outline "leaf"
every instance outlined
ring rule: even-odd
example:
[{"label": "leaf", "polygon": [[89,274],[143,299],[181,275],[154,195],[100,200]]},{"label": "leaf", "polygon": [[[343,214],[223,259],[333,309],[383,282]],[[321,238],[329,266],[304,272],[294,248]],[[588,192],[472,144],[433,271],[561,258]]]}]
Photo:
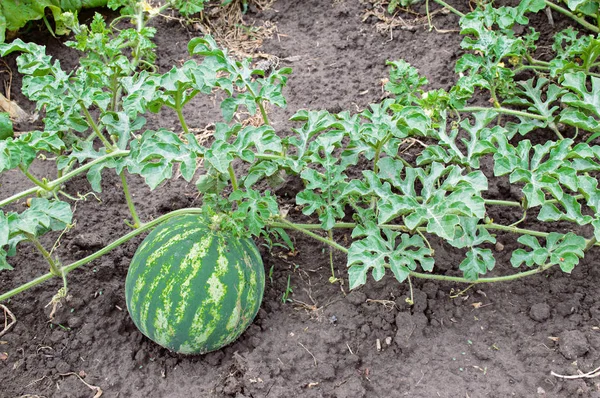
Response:
[{"label": "leaf", "polygon": [[463,272],[465,278],[473,281],[478,279],[479,275],[483,275],[494,268],[495,264],[495,259],[490,249],[484,249],[473,247],[466,254],[466,258],[460,263],[459,267]]},{"label": "leaf", "polygon": [[16,246],[21,241],[27,239],[27,234],[38,237],[49,231],[56,231],[63,230],[72,222],[72,212],[69,203],[58,201],[52,201],[42,198],[33,198],[30,207],[21,213],[10,213],[7,219],[10,231],[9,236],[9,246],[8,255],[14,255]]},{"label": "leaf", "polygon": [[267,221],[274,217],[279,215],[279,207],[276,200],[268,190],[262,196],[260,192],[250,189],[246,191],[236,190],[229,197],[229,201],[238,201],[238,209],[233,213],[233,217],[242,221],[251,234],[258,237],[264,229]]},{"label": "leaf", "polygon": [[141,175],[149,186],[154,189],[165,180],[171,178],[174,166],[179,163],[181,174],[186,181],[190,181],[195,173],[197,164],[197,155],[177,135],[170,131],[166,130],[160,130],[156,131],[148,130],[139,139],[132,142],[132,146],[130,154],[125,158],[120,159],[121,167],[126,165],[129,172]]},{"label": "leaf", "polygon": [[12,138],[14,135],[13,127],[12,123],[10,119],[10,115],[6,112],[0,112],[0,140],[3,140],[7,138]]},{"label": "leaf", "polygon": [[495,237],[489,234],[488,230],[483,225],[479,224],[479,219],[472,217],[460,217],[459,224],[458,224],[454,239],[447,242],[457,248],[474,247],[486,242],[495,243],[496,241]]},{"label": "leaf", "polygon": [[[573,147],[573,140],[565,139],[558,142],[548,141],[543,144],[536,145],[532,148],[529,140],[522,140],[516,148],[509,144],[505,137],[495,137],[498,147],[495,156],[494,174],[499,175],[510,174],[510,183],[524,183],[522,190],[526,200],[528,208],[543,206],[539,219],[547,220],[566,219],[585,224],[588,218],[582,216],[579,206],[564,190],[575,191],[579,190],[577,175],[578,170],[595,170],[599,165],[593,161],[597,155],[585,144],[579,144]],[[562,212],[553,204],[547,202],[547,194],[556,199],[557,203],[564,207],[566,212]]]},{"label": "leaf", "polygon": [[428,82],[427,78],[420,76],[418,70],[402,59],[397,61],[387,61],[386,64],[391,66],[390,71],[390,77],[384,88],[390,93],[395,95],[398,102],[409,106],[413,101],[417,99],[416,94],[422,92],[422,87],[429,83]]},{"label": "leaf", "polygon": [[[498,115],[491,108],[488,112],[474,112],[475,122],[472,126],[467,118],[463,120],[460,125],[467,134],[469,138],[458,138],[460,133],[458,128],[452,129],[449,135],[446,130],[446,115],[444,111],[441,115],[442,119],[440,126],[437,130],[431,130],[430,135],[439,141],[439,145],[431,145],[424,149],[420,156],[417,159],[417,165],[421,166],[434,162],[451,163],[473,168],[479,168],[480,164],[480,159],[483,155],[495,152],[495,148],[488,138],[493,134],[486,126]],[[495,129],[495,134],[501,134],[503,133]]]},{"label": "leaf", "polygon": [[[370,178],[370,186],[363,188],[362,195],[372,193],[379,197],[377,207],[379,211],[378,220],[380,224],[386,223],[400,216],[404,217],[404,223],[411,231],[425,223],[427,232],[432,233],[449,240],[454,238],[456,226],[460,223],[460,216],[483,218],[485,211],[483,199],[479,193],[487,188],[487,181],[484,175],[479,171],[463,175],[463,169],[457,166],[451,166],[445,167],[438,163],[433,163],[428,171],[422,169],[405,168],[405,179],[393,178],[394,187],[400,191],[400,195],[392,193],[388,185],[383,184],[367,173],[363,173],[364,177]],[[417,194],[417,186],[421,187],[420,198]],[[381,177],[388,178],[384,173]]]},{"label": "leaf", "polygon": [[537,81],[533,78],[517,84],[523,88],[518,88],[503,103],[526,107],[530,113],[542,116],[544,120],[542,124],[538,125],[539,128],[544,128],[549,125],[555,128],[554,121],[556,111],[559,109],[559,105],[556,103],[558,99],[565,91],[555,84],[548,84],[549,80],[540,76]]},{"label": "leaf", "polygon": [[590,77],[592,90],[588,91],[587,84],[587,75],[583,72],[577,72],[573,73],[565,73],[563,77],[563,86],[571,90],[560,99],[565,104],[569,106],[561,112],[561,122],[588,130],[592,132],[599,132],[600,120],[600,78],[594,76]]},{"label": "leaf", "polygon": [[[347,263],[348,267],[350,288],[353,289],[367,282],[365,280],[370,269],[374,280],[379,281],[384,276],[386,266],[390,267],[396,278],[400,281],[404,281],[408,275],[409,271],[415,271],[419,263],[424,271],[429,271],[433,269],[434,260],[430,257],[431,253],[419,236],[411,236],[407,234],[401,234],[388,230],[383,230],[383,234],[372,234],[363,239],[354,241],[349,249]],[[397,237],[401,242],[396,246]]]},{"label": "leaf", "polygon": [[511,259],[511,263],[513,267],[518,267],[524,263],[529,267],[536,265],[541,266],[545,264],[559,265],[563,272],[570,273],[574,267],[578,264],[580,258],[584,258],[584,251],[586,244],[586,240],[582,237],[570,232],[566,234],[560,234],[552,231],[546,239],[546,247],[542,247],[539,243],[538,239],[532,236],[524,235],[518,238],[518,242],[531,248],[531,252],[523,249],[518,249],[513,252]]}]

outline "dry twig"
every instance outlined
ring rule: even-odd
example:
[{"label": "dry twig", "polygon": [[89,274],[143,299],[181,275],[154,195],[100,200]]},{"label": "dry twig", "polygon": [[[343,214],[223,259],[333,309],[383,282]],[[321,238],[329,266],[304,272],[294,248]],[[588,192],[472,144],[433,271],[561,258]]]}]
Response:
[{"label": "dry twig", "polygon": [[590,378],[594,378],[600,376],[600,367],[597,367],[597,368],[589,372],[585,373],[581,373],[577,375],[561,375],[551,371],[551,375],[561,378],[566,379],[573,379]]},{"label": "dry twig", "polygon": [[[2,331],[0,331],[0,337],[1,337],[9,331],[16,323],[16,318],[12,312],[4,305],[0,304],[0,308],[2,308],[4,312],[4,327]],[[8,323],[8,318],[12,319],[10,323]]]},{"label": "dry twig", "polygon": [[74,375],[75,376],[84,384],[93,391],[96,393],[93,397],[94,398],[98,398],[102,396],[103,392],[98,386],[94,386],[84,381],[82,377],[78,374],[74,372],[71,372],[62,374],[59,375],[65,377]]}]

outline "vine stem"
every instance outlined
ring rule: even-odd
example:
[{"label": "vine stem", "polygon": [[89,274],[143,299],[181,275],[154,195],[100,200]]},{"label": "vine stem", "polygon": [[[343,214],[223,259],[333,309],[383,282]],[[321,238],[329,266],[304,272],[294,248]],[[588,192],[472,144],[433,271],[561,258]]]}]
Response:
[{"label": "vine stem", "polygon": [[[146,223],[141,224],[140,227],[119,238],[103,248],[92,254],[84,258],[74,262],[68,265],[57,268],[59,275],[65,276],[70,272],[104,255],[131,239],[175,216],[183,214],[201,214],[203,210],[200,208],[188,208],[173,211]],[[56,276],[53,272],[50,272],[7,292],[0,295],[0,302],[1,302],[17,294],[40,284]]]},{"label": "vine stem", "polygon": [[[441,281],[473,284],[492,283],[510,281],[541,273],[555,265],[548,263],[534,269],[510,275],[504,276],[481,278],[473,280],[462,277],[458,277],[432,274],[422,273],[413,271],[409,271],[409,277]],[[349,250],[334,242],[315,234],[307,229],[305,225],[292,223],[284,219],[280,218],[280,222],[272,223],[270,226],[287,228],[296,230],[327,244],[341,251],[347,255]],[[347,228],[351,223],[338,223]],[[314,224],[315,229],[320,228],[320,225]]]},{"label": "vine stem", "polygon": [[[61,177],[47,183],[46,184],[47,188],[46,191],[51,191],[58,186],[69,180],[75,176],[86,171],[95,165],[103,162],[109,159],[128,155],[130,151],[128,150],[116,150],[116,151],[109,153],[65,174]],[[0,201],[0,208],[27,196],[38,194],[43,188],[36,186]]]},{"label": "vine stem", "polygon": [[435,280],[439,281],[463,283],[474,284],[492,283],[512,281],[537,274],[545,271],[554,266],[554,264],[548,263],[534,269],[504,276],[481,278],[474,280],[467,279],[463,277],[457,277],[441,275],[421,273],[409,271],[409,276],[422,279]]},{"label": "vine stem", "polygon": [[516,74],[524,70],[533,70],[544,71],[548,71],[550,70],[549,66],[544,65],[540,65],[534,64],[536,65],[523,65],[514,69],[513,72]]},{"label": "vine stem", "polygon": [[[270,226],[291,229],[295,230],[313,238],[314,239],[329,245],[334,248],[346,254],[348,253],[348,249],[331,240],[320,236],[312,232],[308,229],[303,227],[303,225],[290,222],[283,218],[278,218],[279,222],[275,222],[270,224]],[[321,225],[315,224],[316,228],[310,228],[313,229],[322,229]],[[350,222],[346,224],[351,224]]]},{"label": "vine stem", "polygon": [[566,9],[562,7],[555,4],[549,0],[545,0],[546,5],[552,9],[569,17],[577,22],[581,25],[590,30],[596,33],[600,33],[600,28],[593,25],[584,20],[584,19],[577,16]]},{"label": "vine stem", "polygon": [[545,238],[549,235],[549,233],[520,228],[508,226],[503,225],[494,223],[484,224],[483,223],[483,227],[488,229],[511,232],[520,234],[524,235],[528,235]]},{"label": "vine stem", "polygon": [[51,190],[45,182],[41,181],[30,173],[24,166],[20,165],[19,164],[19,168],[23,173],[24,175],[36,185],[41,188],[47,191],[51,191]]},{"label": "vine stem", "polygon": [[[494,223],[482,224],[483,227],[487,229],[504,231],[516,233],[524,235],[530,235],[545,238],[549,235],[549,233],[521,228],[512,227]],[[279,218],[280,222],[271,222],[269,226],[277,228],[291,228],[303,232],[306,230],[317,230],[322,229],[321,224],[307,224],[295,223]],[[407,227],[403,225],[393,224],[382,224],[378,226],[382,229],[387,229],[396,230],[404,232],[427,232],[425,227],[418,227],[414,230],[411,230]],[[357,223],[336,223],[332,228],[339,229],[352,229],[356,227]],[[322,239],[326,238],[318,237]]]},{"label": "vine stem", "polygon": [[44,247],[35,235],[28,233],[24,233],[29,241],[33,243],[36,248],[42,255],[49,265],[51,272],[54,276],[63,276],[57,264],[54,260],[51,255]]},{"label": "vine stem", "polygon": [[102,142],[105,147],[109,150],[113,150],[113,145],[107,140],[101,132],[98,126],[93,119],[87,108],[84,106],[83,102],[79,101],[79,104],[84,113],[84,114],[89,125],[90,125],[94,132]]},{"label": "vine stem", "polygon": [[487,205],[496,205],[505,206],[518,207],[522,207],[522,204],[518,202],[514,201],[493,200],[492,200],[484,199],[484,203]]},{"label": "vine stem", "polygon": [[257,99],[255,101],[260,109],[261,115],[265,124],[266,125],[270,125],[267,113],[261,100]]},{"label": "vine stem", "polygon": [[466,15],[464,14],[448,4],[442,0],[433,0],[437,3],[445,8],[449,9],[448,10],[462,18],[463,17]]},{"label": "vine stem", "polygon": [[128,184],[126,178],[124,169],[120,174],[122,185],[126,200],[129,210],[134,222],[133,224],[133,228],[139,228],[142,224],[137,213],[134,202],[129,190]]},{"label": "vine stem", "polygon": [[189,129],[186,122],[182,111],[182,92],[178,89],[175,96],[176,108],[176,112],[178,116],[180,123],[185,134],[189,134]]},{"label": "vine stem", "polygon": [[548,119],[543,116],[515,110],[501,107],[495,107],[491,108],[487,107],[466,107],[457,110],[460,112],[468,112],[487,111],[492,110],[496,112],[511,115],[517,116],[528,117],[534,119],[545,121]]}]

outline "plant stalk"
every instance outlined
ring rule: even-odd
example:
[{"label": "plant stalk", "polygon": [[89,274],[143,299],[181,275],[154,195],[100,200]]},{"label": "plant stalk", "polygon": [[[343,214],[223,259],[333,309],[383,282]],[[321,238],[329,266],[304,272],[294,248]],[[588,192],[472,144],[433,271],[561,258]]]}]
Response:
[{"label": "plant stalk", "polygon": [[120,174],[122,185],[126,200],[129,210],[134,222],[133,225],[134,228],[139,228],[142,224],[137,213],[134,202],[129,190],[128,184],[126,178],[124,169]]},{"label": "plant stalk", "polygon": [[487,111],[492,110],[501,113],[516,116],[526,117],[539,120],[545,121],[548,119],[543,116],[515,110],[501,107],[496,108],[496,107],[491,108],[487,107],[467,107],[457,110],[460,112],[468,112]]},{"label": "plant stalk", "polygon": [[83,111],[87,121],[96,135],[101,140],[103,144],[107,149],[109,151],[113,150],[113,145],[107,140],[99,129],[98,125],[96,124],[88,110],[84,105],[82,101],[79,101],[80,106]]},{"label": "plant stalk", "polygon": [[35,235],[28,233],[24,233],[29,241],[33,243],[36,248],[42,255],[49,265],[51,272],[54,276],[61,277],[62,274],[57,264],[50,254],[43,246],[40,242]]},{"label": "plant stalk", "polygon": [[[553,264],[546,264],[537,268],[527,271],[505,276],[482,278],[475,280],[471,280],[463,277],[459,277],[431,274],[409,271],[409,276],[417,278],[450,282],[476,284],[502,282],[510,281],[537,274],[545,271],[553,266]],[[280,219],[282,223],[272,223],[271,226],[275,226],[293,229],[303,233],[331,246],[347,254],[348,250],[335,242],[317,235],[304,228],[306,225],[301,226],[301,225],[292,223],[284,219]],[[314,224],[315,230],[321,227],[316,224]],[[351,223],[342,223],[344,227]]]},{"label": "plant stalk", "polygon": [[[275,227],[286,228],[295,230],[313,238],[321,242],[329,245],[334,248],[347,254],[349,250],[340,245],[332,240],[322,237],[310,231],[299,224],[292,223],[283,218],[277,218],[281,222],[275,223],[271,223],[270,226]],[[315,224],[316,228],[310,228],[313,229],[323,229],[320,225]]]},{"label": "plant stalk", "polygon": [[445,8],[449,9],[448,10],[462,18],[463,17],[466,15],[464,14],[448,4],[442,0],[433,0],[437,3]]},{"label": "plant stalk", "polygon": [[600,28],[589,23],[582,18],[579,17],[562,7],[555,4],[549,0],[545,0],[546,5],[552,9],[567,16],[577,22],[581,25],[595,33],[600,33]]},{"label": "plant stalk", "polygon": [[24,166],[20,165],[19,164],[19,168],[27,178],[31,181],[36,185],[46,191],[50,191],[52,190],[48,185],[48,184],[42,181],[41,181],[30,173]]},{"label": "plant stalk", "polygon": [[[138,228],[121,237],[98,251],[84,258],[62,267],[58,268],[59,275],[65,276],[70,272],[81,266],[86,264],[100,257],[133,238],[175,216],[183,214],[201,214],[203,210],[199,208],[189,208],[176,210],[161,216],[153,220],[143,224]],[[55,274],[50,272],[20,286],[0,295],[0,302],[1,302],[17,294],[40,284],[52,278]]]},{"label": "plant stalk", "polygon": [[[65,174],[61,177],[46,183],[47,188],[46,191],[51,191],[65,182],[86,171],[95,165],[103,162],[109,159],[128,155],[130,151],[128,150],[116,150],[113,152],[109,153]],[[36,186],[0,201],[0,207],[5,206],[24,197],[36,194],[40,191],[40,187]]]},{"label": "plant stalk", "polygon": [[176,113],[177,113],[180,123],[185,134],[189,134],[189,129],[185,120],[182,110],[182,93],[179,89],[176,93],[175,98]]}]

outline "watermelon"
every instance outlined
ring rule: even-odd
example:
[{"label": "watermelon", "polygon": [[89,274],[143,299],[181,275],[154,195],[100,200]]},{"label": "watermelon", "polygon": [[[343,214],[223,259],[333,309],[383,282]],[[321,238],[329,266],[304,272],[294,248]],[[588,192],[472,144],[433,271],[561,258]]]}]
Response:
[{"label": "watermelon", "polygon": [[175,217],[155,228],[139,246],[131,262],[126,279],[125,293],[127,308],[136,327],[146,336],[161,346],[182,354],[202,354],[222,348],[237,339],[252,322],[258,311],[263,297],[265,282],[264,266],[258,250],[251,239],[235,237],[231,232],[220,230],[217,222],[198,215],[184,215]]}]

